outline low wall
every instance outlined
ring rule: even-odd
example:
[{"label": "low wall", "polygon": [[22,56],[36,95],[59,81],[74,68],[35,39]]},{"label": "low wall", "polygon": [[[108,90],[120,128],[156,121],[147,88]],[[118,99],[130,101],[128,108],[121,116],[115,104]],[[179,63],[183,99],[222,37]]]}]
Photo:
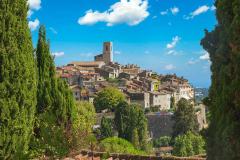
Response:
[{"label": "low wall", "polygon": [[[171,156],[165,157],[149,156],[133,155],[127,154],[111,153],[109,155],[112,159],[127,160],[206,160],[206,158],[194,157],[177,157]],[[92,157],[104,157],[102,156],[109,154],[105,152],[92,152],[87,150],[83,150],[77,154],[74,155],[76,155],[80,154],[84,156]]]}]

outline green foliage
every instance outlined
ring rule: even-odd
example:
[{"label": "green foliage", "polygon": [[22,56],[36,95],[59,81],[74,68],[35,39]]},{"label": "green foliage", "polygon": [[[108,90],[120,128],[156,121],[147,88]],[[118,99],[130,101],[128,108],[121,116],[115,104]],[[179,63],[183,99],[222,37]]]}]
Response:
[{"label": "green foliage", "polygon": [[201,42],[201,44],[205,50],[209,53],[211,62],[212,82],[209,94],[208,106],[210,113],[210,124],[207,132],[208,156],[208,160],[222,160],[226,159],[231,160],[240,159],[240,135],[239,137],[240,129],[240,94],[240,35],[240,0],[216,0],[215,4],[217,9],[216,14],[218,23],[212,32],[205,31],[205,38]]},{"label": "green foliage", "polygon": [[116,88],[111,87],[107,87],[98,93],[96,97],[94,99],[94,105],[96,109],[97,112],[99,112],[106,109],[111,110],[115,109],[117,105],[121,102],[125,100],[125,97],[123,93]]},{"label": "green foliage", "polygon": [[135,148],[139,148],[140,146],[139,141],[138,130],[135,128],[132,133],[132,136],[131,141],[133,145]]},{"label": "green foliage", "polygon": [[175,105],[175,97],[171,97],[170,100],[170,108],[173,110],[175,110],[176,106]]},{"label": "green foliage", "polygon": [[36,155],[44,154],[48,156],[54,157],[55,156],[60,157],[68,153],[70,145],[70,141],[72,138],[72,126],[74,119],[74,114],[76,114],[75,102],[71,91],[66,83],[60,79],[56,77],[54,61],[52,56],[51,56],[49,43],[46,39],[46,31],[44,26],[41,26],[39,30],[39,37],[36,52],[36,56],[38,72],[38,79],[37,102],[37,107],[36,122],[34,132],[34,137],[32,138],[31,147],[32,153],[36,153]]},{"label": "green foliage", "polygon": [[73,134],[74,136],[72,141],[73,147],[73,148],[77,150],[82,149],[88,147],[92,141],[92,135],[93,137],[92,128],[96,121],[96,115],[94,107],[91,103],[85,102],[78,102],[77,105],[77,110],[76,114],[74,118],[73,125]]},{"label": "green foliage", "polygon": [[204,150],[205,146],[205,142],[203,138],[199,135],[196,135],[190,132],[185,133],[187,134],[181,135],[175,138],[175,141],[173,153],[176,156],[185,157],[202,154],[206,151]]},{"label": "green foliage", "polygon": [[154,106],[147,108],[145,110],[145,114],[152,112],[159,112],[160,110],[160,108],[156,106],[152,107]]},{"label": "green foliage", "polygon": [[24,159],[24,155],[27,153],[29,141],[31,136],[34,122],[34,118],[36,102],[36,89],[37,85],[36,76],[36,67],[34,61],[33,49],[30,31],[28,27],[27,16],[28,9],[26,0],[1,0],[0,5],[0,159]]},{"label": "green foliage", "polygon": [[167,136],[164,136],[157,139],[154,139],[153,141],[153,145],[155,148],[164,147],[170,146],[171,141],[171,137]]},{"label": "green foliage", "polygon": [[134,147],[131,143],[124,139],[116,137],[109,137],[111,138],[107,138],[101,141],[99,145],[101,151],[105,152],[114,153],[119,153],[132,154],[142,155],[146,154],[142,151],[140,151],[134,148]]},{"label": "green foliage", "polygon": [[160,111],[160,107],[152,106],[151,108],[150,106],[150,111],[153,112],[159,112]]},{"label": "green foliage", "polygon": [[107,118],[104,116],[101,121],[101,125],[100,130],[101,134],[101,138],[105,139],[105,138],[109,137],[113,137],[114,133],[113,132],[113,126],[114,124],[112,119],[108,118]]},{"label": "green foliage", "polygon": [[50,113],[44,113],[46,114],[41,114],[39,115],[36,123],[38,127],[35,128],[35,133],[33,137],[32,138],[30,145],[31,152],[29,156],[29,158],[35,158],[39,156],[45,155],[57,158],[57,157],[61,157],[65,155],[69,152],[70,144],[65,134],[64,133],[64,126],[56,125],[56,117],[52,116],[52,114]]},{"label": "green foliage", "polygon": [[175,137],[179,135],[185,134],[189,131],[196,133],[197,133],[199,128],[197,120],[197,116],[196,116],[194,108],[191,104],[190,102],[185,99],[182,98],[177,104],[177,108],[174,114],[173,118],[175,122],[175,123],[173,127],[173,136]]},{"label": "green foliage", "polygon": [[[147,120],[142,109],[141,110],[141,106],[135,105],[130,105],[126,102],[122,102],[116,107],[115,116],[115,120],[114,118],[116,128],[118,132],[119,137],[123,138],[131,142],[134,138],[134,144],[139,144],[139,148],[143,150],[147,150],[148,148],[148,144],[147,140],[148,136],[147,125]],[[137,142],[137,140],[136,135],[133,135],[134,131],[135,132],[137,131],[139,142]]]}]

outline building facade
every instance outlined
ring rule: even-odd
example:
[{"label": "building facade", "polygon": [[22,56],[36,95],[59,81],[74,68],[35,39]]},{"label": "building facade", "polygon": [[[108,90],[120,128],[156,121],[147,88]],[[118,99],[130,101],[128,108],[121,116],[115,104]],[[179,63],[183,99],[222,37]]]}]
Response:
[{"label": "building facade", "polygon": [[112,62],[113,62],[113,46],[112,42],[104,42],[103,47],[103,53],[99,55],[96,55],[94,58],[95,61],[102,61],[106,63],[104,64],[108,64]]}]

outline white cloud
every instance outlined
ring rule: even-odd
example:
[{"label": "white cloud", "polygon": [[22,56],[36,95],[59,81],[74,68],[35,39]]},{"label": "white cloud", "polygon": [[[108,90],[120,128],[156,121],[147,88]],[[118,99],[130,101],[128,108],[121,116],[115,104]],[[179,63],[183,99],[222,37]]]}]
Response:
[{"label": "white cloud", "polygon": [[212,12],[213,11],[217,9],[216,8],[213,4],[211,7]]},{"label": "white cloud", "polygon": [[167,15],[168,14],[168,10],[160,12],[161,15]]},{"label": "white cloud", "polygon": [[81,25],[91,25],[95,24],[99,22],[106,22],[108,26],[112,26],[118,24],[125,23],[131,26],[136,25],[143,21],[143,20],[149,16],[149,12],[147,11],[148,7],[148,0],[120,0],[120,2],[117,2],[111,6],[109,7],[111,8],[106,11],[102,12],[90,10],[88,10],[84,16],[79,18],[78,23]]},{"label": "white cloud", "polygon": [[192,65],[196,63],[196,61],[190,60],[188,62],[189,65]]},{"label": "white cloud", "polygon": [[175,15],[180,11],[179,8],[175,7],[174,7],[170,9],[172,14]]},{"label": "white cloud", "polygon": [[27,14],[27,15],[29,19],[34,12],[32,11],[34,10],[39,10],[41,7],[41,0],[28,0],[27,2],[29,6],[29,10]]},{"label": "white cloud", "polygon": [[122,53],[119,51],[114,51],[115,56],[116,55],[120,55]]},{"label": "white cloud", "polygon": [[163,67],[165,68],[163,69],[168,70],[172,70],[176,68],[174,65],[170,64],[167,65]]},{"label": "white cloud", "polygon": [[41,0],[28,0],[28,3],[30,10],[39,10],[41,7]]},{"label": "white cloud", "polygon": [[64,55],[64,52],[53,52],[52,55],[56,57],[60,57]]},{"label": "white cloud", "polygon": [[152,19],[156,19],[157,17],[158,16],[153,16]]},{"label": "white cloud", "polygon": [[192,57],[187,63],[187,64],[192,65],[193,65],[199,62],[199,60],[194,60]]},{"label": "white cloud", "polygon": [[167,53],[167,55],[177,55],[178,54],[177,51],[173,50],[169,50]]},{"label": "white cloud", "polygon": [[189,16],[187,16],[183,17],[187,20],[189,19],[193,19],[194,17],[204,13],[208,11],[210,8],[209,6],[205,5],[198,7],[196,10],[189,14]]},{"label": "white cloud", "polygon": [[172,38],[172,42],[167,44],[166,48],[167,46],[167,49],[171,49],[175,48],[177,44],[180,40],[181,38],[177,36],[176,36]]},{"label": "white cloud", "polygon": [[210,60],[210,57],[208,52],[207,52],[198,58],[201,60]]},{"label": "white cloud", "polygon": [[58,34],[58,32],[52,27],[48,28],[53,32],[51,33]]},{"label": "white cloud", "polygon": [[179,13],[180,9],[178,7],[174,7],[169,9],[168,9],[164,11],[161,11],[160,14],[161,15],[163,16],[168,14],[169,12],[173,15],[177,15],[175,14]]},{"label": "white cloud", "polygon": [[29,20],[28,25],[31,30],[32,31],[36,30],[40,23],[38,19],[33,20],[35,21],[30,21]]},{"label": "white cloud", "polygon": [[31,16],[33,13],[32,9],[31,11],[30,9],[27,13],[27,17],[31,17]]}]

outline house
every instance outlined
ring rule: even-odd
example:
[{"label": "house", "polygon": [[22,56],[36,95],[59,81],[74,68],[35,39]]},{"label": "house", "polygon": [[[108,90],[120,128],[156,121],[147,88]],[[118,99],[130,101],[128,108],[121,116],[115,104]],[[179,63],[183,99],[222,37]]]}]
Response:
[{"label": "house", "polygon": [[165,110],[165,111],[170,109],[171,103],[171,96],[173,96],[169,93],[157,92],[150,92],[150,105],[153,107],[159,107],[159,109],[163,111]]},{"label": "house", "polygon": [[100,68],[106,64],[102,61],[97,61],[83,62],[79,62],[75,61],[77,62],[72,62],[67,65],[70,66],[74,66],[80,71],[91,72],[95,72],[95,68]]},{"label": "house", "polygon": [[81,90],[80,86],[76,85],[72,85],[74,86],[70,86],[71,91],[72,89],[73,95],[76,101],[80,101],[81,97]]},{"label": "house", "polygon": [[119,73],[119,78],[123,78],[129,80],[133,79],[135,76],[135,74],[128,73],[124,72],[120,72],[122,73]]},{"label": "house", "polygon": [[132,103],[138,104],[141,105],[145,110],[145,108],[149,108],[150,107],[149,94],[150,93],[145,92],[141,92],[130,90],[129,89],[126,93],[128,96],[131,104]]},{"label": "house", "polygon": [[113,79],[117,78],[119,76],[119,72],[118,68],[116,68],[109,66],[106,65],[101,68],[97,68],[95,69],[96,73],[97,73],[101,74],[99,75],[105,78],[106,79],[110,78]]}]

